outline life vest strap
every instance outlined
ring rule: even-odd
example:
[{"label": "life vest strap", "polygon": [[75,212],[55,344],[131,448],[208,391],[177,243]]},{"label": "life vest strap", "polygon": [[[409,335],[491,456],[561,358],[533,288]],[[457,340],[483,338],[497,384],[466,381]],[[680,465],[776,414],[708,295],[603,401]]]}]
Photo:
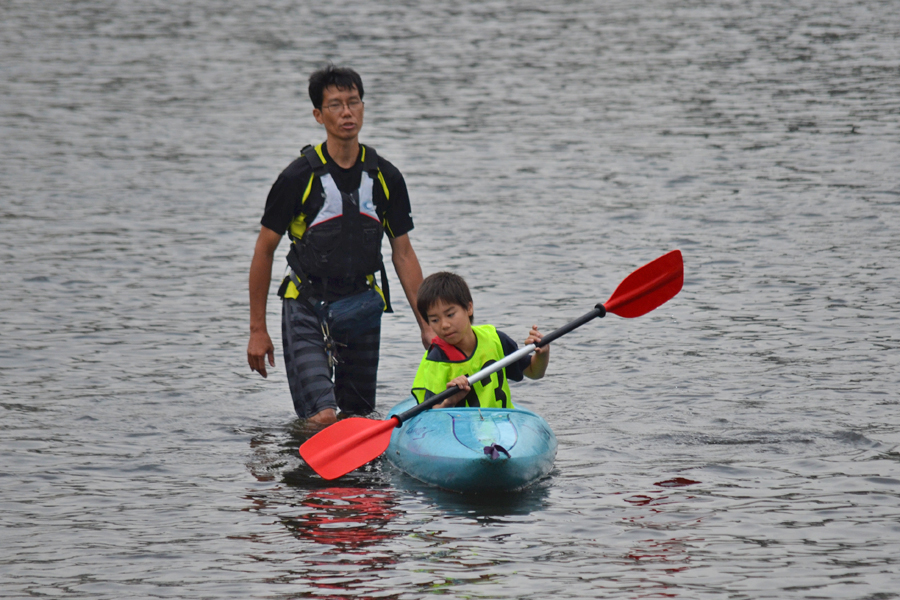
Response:
[{"label": "life vest strap", "polygon": [[313,172],[321,177],[326,172],[326,163],[320,155],[315,147],[311,145],[306,145],[301,151],[302,156],[306,158]]},{"label": "life vest strap", "polygon": [[362,145],[362,159],[363,165],[363,169],[368,172],[373,179],[376,179],[379,172],[378,163],[378,157],[376,152],[373,148]]},{"label": "life vest strap", "polygon": [[437,336],[435,336],[431,341],[431,343],[441,349],[447,357],[448,360],[452,362],[459,362],[464,361],[468,358],[461,350]]},{"label": "life vest strap", "polygon": [[385,266],[383,260],[380,267],[381,287],[381,291],[385,306],[384,312],[388,313],[392,313],[394,312],[391,304],[390,297],[389,283]]},{"label": "life vest strap", "polygon": [[[322,146],[315,147],[311,145],[307,145],[301,151],[301,155],[306,158],[312,170],[319,176],[325,171],[327,163],[324,161],[319,149]],[[377,179],[380,172],[378,165],[378,157],[377,152],[373,148],[360,144],[362,151],[362,157],[363,169],[371,175],[373,179]]]}]

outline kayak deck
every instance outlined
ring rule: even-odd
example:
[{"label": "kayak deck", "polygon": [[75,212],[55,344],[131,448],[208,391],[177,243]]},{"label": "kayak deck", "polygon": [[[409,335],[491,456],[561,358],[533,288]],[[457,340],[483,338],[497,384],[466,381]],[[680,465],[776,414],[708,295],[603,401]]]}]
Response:
[{"label": "kayak deck", "polygon": [[[414,417],[393,431],[386,455],[389,461],[406,473],[426,483],[457,492],[475,493],[513,491],[526,487],[547,475],[553,467],[557,448],[557,440],[552,430],[543,418],[531,411],[519,409],[452,408],[428,410]],[[389,417],[415,407],[415,399],[411,396],[391,409]]]}]

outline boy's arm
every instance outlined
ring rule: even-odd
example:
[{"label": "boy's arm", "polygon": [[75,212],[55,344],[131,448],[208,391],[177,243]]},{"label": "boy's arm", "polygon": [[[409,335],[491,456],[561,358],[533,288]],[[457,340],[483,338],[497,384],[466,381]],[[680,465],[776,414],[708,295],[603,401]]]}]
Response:
[{"label": "boy's arm", "polygon": [[[530,364],[523,372],[525,376],[531,379],[539,379],[544,376],[549,363],[549,352],[550,348],[548,343],[548,345],[535,349],[535,353],[532,355]],[[542,333],[538,330],[537,325],[533,325],[527,338],[524,343],[526,346],[530,344],[539,342],[542,338]]]},{"label": "boy's arm", "polygon": [[[438,393],[439,390],[428,390],[424,385],[427,379],[428,359],[428,353],[423,357],[418,368],[411,392],[418,403],[424,402],[430,394]],[[431,408],[450,408],[455,406],[464,399],[471,388],[466,375],[462,375],[447,383],[445,389],[454,386],[460,387],[461,391]]]},{"label": "boy's arm", "polygon": [[448,398],[441,403],[435,406],[434,408],[448,408],[453,407],[463,400],[471,389],[467,376],[462,375],[447,383],[447,388],[457,386],[461,388],[461,391]]}]

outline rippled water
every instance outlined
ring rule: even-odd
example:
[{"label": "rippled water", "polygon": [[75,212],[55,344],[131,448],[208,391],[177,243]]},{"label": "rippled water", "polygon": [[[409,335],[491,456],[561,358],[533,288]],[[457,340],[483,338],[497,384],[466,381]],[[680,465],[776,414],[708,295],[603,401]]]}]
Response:
[{"label": "rippled water", "polygon": [[[893,598],[900,586],[900,416],[899,412],[900,222],[900,13],[890,1],[610,2],[328,3],[178,1],[39,3],[11,0],[0,3],[0,445],[0,597],[313,598],[532,598],[563,597]],[[477,317],[522,338],[533,321],[550,331],[604,301],[628,272],[677,246],[685,253],[686,287],[672,302],[637,320],[608,317],[555,343],[548,377],[515,387],[517,402],[544,414],[561,441],[555,471],[532,490],[502,498],[465,497],[426,488],[380,462],[333,483],[322,482],[303,465],[295,449],[310,433],[293,415],[280,355],[268,381],[248,372],[246,274],[268,187],[304,144],[321,139],[305,95],[305,77],[327,59],[356,67],[366,82],[367,120],[363,138],[401,168],[410,187],[416,225],[412,238],[425,270],[457,269],[474,287]],[[381,414],[408,391],[421,350],[409,310],[385,318],[379,396]],[[277,331],[279,306],[270,300],[270,329]]]}]

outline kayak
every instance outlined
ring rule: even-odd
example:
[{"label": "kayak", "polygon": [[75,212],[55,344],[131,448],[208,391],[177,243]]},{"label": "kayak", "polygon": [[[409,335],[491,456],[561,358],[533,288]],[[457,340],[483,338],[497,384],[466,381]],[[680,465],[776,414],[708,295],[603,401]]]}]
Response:
[{"label": "kayak", "polygon": [[[557,440],[551,428],[541,416],[524,409],[468,408],[429,409],[411,418],[393,430],[386,455],[389,461],[405,473],[423,482],[448,490],[465,493],[506,492],[522,489],[546,476],[553,467],[557,449]],[[415,397],[411,396],[392,408],[387,418],[405,412],[416,405]]]}]

